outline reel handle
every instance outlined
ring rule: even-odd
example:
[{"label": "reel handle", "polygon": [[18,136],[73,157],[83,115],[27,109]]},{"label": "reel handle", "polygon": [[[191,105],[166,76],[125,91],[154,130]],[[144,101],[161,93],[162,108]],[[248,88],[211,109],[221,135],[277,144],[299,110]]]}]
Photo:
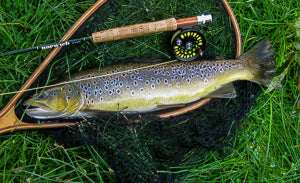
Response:
[{"label": "reel handle", "polygon": [[180,19],[176,20],[175,18],[171,18],[163,20],[148,23],[144,23],[115,28],[96,32],[92,34],[92,38],[93,42],[97,43],[102,42],[118,40],[128,38],[136,37],[149,34],[166,31],[175,31],[179,27],[198,24],[206,23],[207,21],[211,21],[211,15],[203,15],[199,16]]}]

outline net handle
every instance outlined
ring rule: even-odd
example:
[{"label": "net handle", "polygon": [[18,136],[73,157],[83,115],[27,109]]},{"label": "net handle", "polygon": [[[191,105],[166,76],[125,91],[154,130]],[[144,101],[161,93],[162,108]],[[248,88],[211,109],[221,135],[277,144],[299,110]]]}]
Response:
[{"label": "net handle", "polygon": [[[220,0],[222,3],[229,17],[234,30],[235,37],[236,43],[236,49],[235,58],[237,58],[240,56],[242,49],[242,43],[241,34],[237,19],[236,18],[232,9],[229,4],[227,0]],[[160,118],[166,118],[178,116],[194,110],[199,108],[211,101],[211,98],[207,98],[205,99],[201,99],[198,101],[188,106],[170,112],[158,114],[157,116]]]},{"label": "net handle", "polygon": [[[40,124],[36,123],[30,123],[21,121],[17,116],[15,112],[16,105],[18,101],[23,95],[25,93],[24,90],[28,89],[32,85],[58,53],[61,49],[61,46],[53,49],[40,65],[25,83],[20,89],[18,93],[16,93],[4,108],[0,112],[0,134],[1,134],[15,130],[33,129],[50,128],[57,128],[64,127],[72,125],[75,125],[75,123],[68,122],[64,122],[56,123],[57,122]],[[73,25],[63,37],[60,41],[65,41],[69,39],[95,11],[101,7],[108,0],[98,0],[95,4],[88,9]]]}]

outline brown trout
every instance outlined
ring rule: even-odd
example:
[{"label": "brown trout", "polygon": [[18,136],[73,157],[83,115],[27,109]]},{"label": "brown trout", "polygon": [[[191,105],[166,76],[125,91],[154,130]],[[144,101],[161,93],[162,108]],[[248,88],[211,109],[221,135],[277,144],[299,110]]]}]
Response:
[{"label": "brown trout", "polygon": [[72,77],[73,82],[46,89],[41,93],[34,95],[23,103],[27,108],[26,113],[35,118],[40,119],[78,117],[82,116],[89,117],[94,116],[98,113],[119,111],[124,113],[147,112],[183,105],[193,102],[205,97],[234,97],[234,90],[232,82],[238,80],[247,80],[255,82],[267,87],[270,83],[276,72],[276,65],[274,61],[274,52],[269,41],[266,39],[260,42],[250,50],[236,60],[193,61],[189,62],[184,62],[176,61],[156,64],[150,63],[132,63],[113,65],[101,68],[100,72],[96,71],[90,71],[77,74]]}]

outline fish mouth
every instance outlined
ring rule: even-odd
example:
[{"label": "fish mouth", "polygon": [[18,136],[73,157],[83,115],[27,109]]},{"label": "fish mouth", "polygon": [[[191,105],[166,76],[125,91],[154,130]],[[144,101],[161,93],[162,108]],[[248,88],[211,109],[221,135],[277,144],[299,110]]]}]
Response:
[{"label": "fish mouth", "polygon": [[28,104],[23,104],[24,107],[26,107],[25,112],[30,116],[34,118],[40,119],[44,119],[55,118],[61,115],[61,112],[57,111],[58,110],[53,109],[49,106],[47,104],[35,102],[34,103],[30,105]]},{"label": "fish mouth", "polygon": [[33,111],[37,110],[35,111],[40,110],[48,111],[52,110],[50,106],[44,103],[37,102],[33,102],[35,103],[29,104],[23,103],[23,106],[26,107],[26,111]]}]

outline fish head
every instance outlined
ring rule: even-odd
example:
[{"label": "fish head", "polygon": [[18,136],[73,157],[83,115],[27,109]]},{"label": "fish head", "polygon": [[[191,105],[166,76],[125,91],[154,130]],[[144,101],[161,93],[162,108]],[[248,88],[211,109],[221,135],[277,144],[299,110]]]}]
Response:
[{"label": "fish head", "polygon": [[62,86],[64,87],[55,87],[47,89],[32,96],[26,100],[23,104],[26,108],[26,113],[34,118],[41,119],[61,118],[64,117],[71,117],[77,113],[82,105],[82,96],[77,94],[71,87]]}]

